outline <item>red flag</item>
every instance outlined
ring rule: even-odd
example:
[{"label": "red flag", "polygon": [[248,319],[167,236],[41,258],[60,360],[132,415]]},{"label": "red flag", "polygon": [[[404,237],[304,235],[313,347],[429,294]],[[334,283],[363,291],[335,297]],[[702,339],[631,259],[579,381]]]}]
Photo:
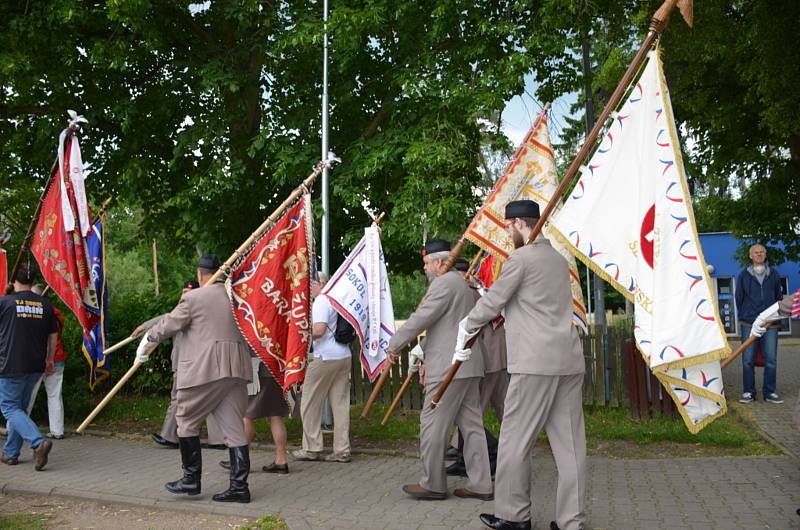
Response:
[{"label": "red flag", "polygon": [[0,246],[0,289],[3,289],[0,292],[0,296],[2,296],[6,287],[8,283],[7,272],[7,258],[6,251]]},{"label": "red flag", "polygon": [[[84,239],[81,235],[79,225],[69,232],[65,231],[64,216],[64,209],[70,208],[74,219],[78,218],[77,206],[69,176],[64,174],[59,166],[45,195],[34,235],[31,251],[38,263],[44,279],[75,315],[85,331],[93,329],[99,318],[99,312],[97,294],[91,279]],[[70,148],[75,136],[67,133],[65,143],[63,167],[69,167]],[[67,200],[62,202],[62,188],[66,190]]]},{"label": "red flag", "polygon": [[234,263],[226,283],[235,319],[245,339],[259,356],[284,390],[304,379],[308,352],[311,344],[310,269],[312,261],[310,197],[306,194],[284,213],[271,229],[262,235],[245,254]]},{"label": "red flag", "polygon": [[476,275],[486,289],[490,288],[497,276],[497,269],[494,257],[492,254],[487,253],[485,257],[482,260]]}]

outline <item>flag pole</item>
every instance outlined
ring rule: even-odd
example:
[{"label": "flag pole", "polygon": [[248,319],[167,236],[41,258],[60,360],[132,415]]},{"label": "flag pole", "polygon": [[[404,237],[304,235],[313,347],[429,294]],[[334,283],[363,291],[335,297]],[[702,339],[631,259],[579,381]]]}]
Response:
[{"label": "flag pole", "polygon": [[[672,11],[681,0],[665,0],[656,12],[651,20],[648,33],[631,63],[628,67],[611,96],[608,102],[586,138],[580,150],[572,162],[563,178],[556,189],[528,238],[528,243],[534,240],[541,232],[547,220],[560,201],[562,196],[571,185],[583,162],[594,148],[598,137],[605,126],[606,121],[619,104],[645,60],[648,53],[654,45],[658,37],[666,28]],[[435,408],[461,365],[461,361],[455,361],[432,400],[430,406],[431,410]],[[691,14],[683,13],[683,4],[680,9],[691,28]],[[476,334],[466,345],[468,349],[477,339]]]},{"label": "flag pole", "polygon": [[[760,337],[751,334],[736,350],[724,359],[721,363],[721,369],[723,369],[733,362],[736,358],[740,355],[752,344]],[[773,323],[768,323],[764,326],[766,330],[767,329],[777,324]]]},{"label": "flag pole", "polygon": [[[334,162],[339,160],[334,157],[329,157],[327,161],[317,164],[313,171],[248,238],[220,267],[204,285],[205,286],[212,284],[227,272],[230,267],[264,231],[274,225],[287,208],[303,193],[309,193],[314,182],[324,167],[329,167]],[[86,428],[140,367],[143,363],[135,361],[124,375],[80,425],[76,430],[80,435]],[[111,353],[135,340],[135,336],[130,336],[106,350],[106,355]]]},{"label": "flag pole", "polygon": [[[409,367],[408,373],[403,383],[384,416],[381,422],[381,426],[385,426],[389,420],[395,410],[399,404],[401,398],[410,385],[416,371],[411,371]],[[415,365],[421,364],[415,361]]]}]

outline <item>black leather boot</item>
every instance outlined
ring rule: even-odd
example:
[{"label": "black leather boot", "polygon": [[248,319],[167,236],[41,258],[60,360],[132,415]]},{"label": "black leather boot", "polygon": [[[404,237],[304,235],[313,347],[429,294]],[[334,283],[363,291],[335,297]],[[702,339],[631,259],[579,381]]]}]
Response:
[{"label": "black leather boot", "polygon": [[230,462],[230,485],[227,490],[212,497],[213,501],[224,502],[250,503],[250,493],[247,481],[250,469],[249,446],[244,446],[229,448]]},{"label": "black leather boot", "polygon": [[178,438],[183,470],[183,478],[177,481],[167,483],[165,486],[168,491],[175,494],[187,494],[191,496],[200,494],[201,490],[201,478],[202,464],[200,440],[199,436],[192,437],[180,437]]}]

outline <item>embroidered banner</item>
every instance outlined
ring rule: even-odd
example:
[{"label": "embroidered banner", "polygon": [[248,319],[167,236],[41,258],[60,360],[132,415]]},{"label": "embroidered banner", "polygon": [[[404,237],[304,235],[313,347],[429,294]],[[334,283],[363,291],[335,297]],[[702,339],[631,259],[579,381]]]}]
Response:
[{"label": "embroidered banner", "polygon": [[98,310],[99,322],[89,331],[84,333],[82,349],[85,358],[89,364],[89,388],[93,390],[97,383],[107,378],[110,373],[110,355],[105,355],[104,351],[107,345],[108,313],[108,301],[107,280],[105,270],[105,234],[104,219],[102,215],[93,224],[91,233],[86,240],[89,259],[91,266],[91,278],[100,303]]},{"label": "embroidered banner", "polygon": [[[504,174],[496,183],[494,189],[473,219],[465,234],[468,239],[494,257],[493,263],[494,269],[498,275],[502,264],[513,250],[513,244],[505,229],[505,206],[510,201],[528,199],[537,202],[543,211],[558,185],[558,178],[547,126],[547,116],[543,113],[539,117],[516,152]],[[586,332],[586,311],[583,299],[581,284],[574,257],[560,241],[553,240],[551,245],[564,256],[568,263],[573,300],[573,322]],[[545,235],[550,237],[549,228],[545,225]],[[497,278],[496,274],[490,282]]]},{"label": "embroidered banner", "polygon": [[313,260],[311,238],[312,221],[309,194],[304,194],[233,264],[226,285],[235,319],[245,339],[262,360],[285,391],[293,385],[303,383],[311,339],[310,286],[309,268]]},{"label": "embroidered banner", "polygon": [[635,304],[635,338],[640,351],[677,405],[690,431],[696,432],[727,411],[719,360],[730,352],[698,239],[668,92],[658,52],[653,51],[639,81],[632,86],[630,94],[592,157],[582,171],[582,176],[563,205],[550,220],[553,231],[582,260]]},{"label": "embroidered banner", "polygon": [[370,380],[374,381],[380,371],[387,356],[388,342],[396,331],[391,294],[384,256],[380,241],[380,232],[377,226],[372,226],[365,229],[365,235],[330,279],[322,294],[328,297],[337,312],[351,324],[358,334],[361,346],[361,363]]},{"label": "embroidered banner", "polygon": [[[44,279],[76,316],[85,332],[92,329],[99,319],[99,304],[96,290],[91,279],[85,240],[81,233],[80,224],[75,224],[75,219],[79,219],[77,202],[74,195],[75,190],[69,174],[65,169],[81,163],[72,159],[73,153],[71,145],[78,140],[75,134],[62,134],[66,145],[59,145],[59,151],[63,150],[63,164],[60,163],[52,182],[44,198],[31,247],[31,251],[38,263]],[[70,211],[72,229],[68,231],[64,211]]]}]

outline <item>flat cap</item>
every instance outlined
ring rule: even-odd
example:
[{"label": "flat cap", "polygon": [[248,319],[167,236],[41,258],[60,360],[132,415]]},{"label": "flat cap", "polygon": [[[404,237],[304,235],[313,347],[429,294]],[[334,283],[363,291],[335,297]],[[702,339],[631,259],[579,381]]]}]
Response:
[{"label": "flat cap", "polygon": [[422,252],[423,256],[430,254],[441,252],[449,252],[451,249],[451,245],[449,241],[442,239],[437,238],[433,238],[428,241],[423,248]]},{"label": "flat cap", "polygon": [[509,202],[506,206],[505,213],[506,220],[517,218],[539,218],[540,216],[539,206],[535,201],[529,200],[518,200]]},{"label": "flat cap", "polygon": [[221,264],[220,260],[218,256],[214,254],[203,254],[200,258],[198,262],[198,268],[201,268],[211,270],[215,270],[219,268]]}]

